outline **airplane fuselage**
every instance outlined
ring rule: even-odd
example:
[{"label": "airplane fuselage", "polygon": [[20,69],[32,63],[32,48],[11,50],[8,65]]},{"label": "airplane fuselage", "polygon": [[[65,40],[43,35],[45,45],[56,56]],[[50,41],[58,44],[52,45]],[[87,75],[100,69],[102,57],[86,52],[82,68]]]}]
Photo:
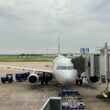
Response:
[{"label": "airplane fuselage", "polygon": [[64,84],[64,85],[68,84],[72,84],[76,79],[77,75],[77,69],[76,71],[73,67],[73,63],[72,65],[71,59],[67,58],[63,56],[60,55],[54,59],[53,64],[53,74],[55,78],[60,84]]},{"label": "airplane fuselage", "polygon": [[[76,71],[73,67],[73,63],[72,65],[71,59],[67,58],[63,56],[60,55],[54,59],[53,62],[53,72],[52,73],[55,78],[55,80],[61,84],[65,85],[70,84],[71,84],[76,80],[77,74],[77,69]],[[31,84],[36,84],[40,79],[39,80],[39,75],[34,72],[35,73],[30,74],[30,77],[29,75],[28,79]]]}]

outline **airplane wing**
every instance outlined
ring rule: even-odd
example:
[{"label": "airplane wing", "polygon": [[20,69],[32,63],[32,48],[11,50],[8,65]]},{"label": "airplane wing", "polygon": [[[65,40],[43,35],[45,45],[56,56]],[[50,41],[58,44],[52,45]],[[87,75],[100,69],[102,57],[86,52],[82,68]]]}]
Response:
[{"label": "airplane wing", "polygon": [[11,66],[4,65],[0,65],[0,67],[2,67],[10,69],[11,68],[16,69],[27,70],[36,72],[40,72],[53,73],[53,71],[51,70],[47,70],[39,69],[31,68],[23,67]]}]

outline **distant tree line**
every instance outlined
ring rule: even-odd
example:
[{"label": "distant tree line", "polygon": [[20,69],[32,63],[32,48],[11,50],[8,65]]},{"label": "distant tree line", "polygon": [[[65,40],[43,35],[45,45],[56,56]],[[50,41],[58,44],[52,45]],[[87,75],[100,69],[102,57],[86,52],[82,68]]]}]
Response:
[{"label": "distant tree line", "polygon": [[37,56],[41,56],[41,54],[26,54],[23,53],[18,55],[20,57],[26,57]]}]

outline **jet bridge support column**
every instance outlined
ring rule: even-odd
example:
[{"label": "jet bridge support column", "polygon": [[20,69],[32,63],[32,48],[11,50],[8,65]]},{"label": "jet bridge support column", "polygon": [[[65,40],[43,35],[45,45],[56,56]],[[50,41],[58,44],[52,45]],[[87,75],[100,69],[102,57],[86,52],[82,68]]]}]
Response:
[{"label": "jet bridge support column", "polygon": [[101,53],[101,57],[103,61],[102,60],[103,64],[100,66],[103,67],[103,71],[101,73],[101,80],[102,84],[105,80],[106,85],[106,89],[108,92],[108,82],[109,68],[109,57],[108,53],[109,51],[107,43],[105,43],[104,49],[103,47],[100,51]]}]

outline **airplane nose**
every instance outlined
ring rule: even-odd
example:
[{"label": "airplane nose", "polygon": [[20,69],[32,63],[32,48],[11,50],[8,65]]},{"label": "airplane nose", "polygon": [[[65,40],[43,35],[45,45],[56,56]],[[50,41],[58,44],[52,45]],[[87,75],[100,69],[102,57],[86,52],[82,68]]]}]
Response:
[{"label": "airplane nose", "polygon": [[64,75],[63,76],[63,80],[65,84],[68,84],[74,82],[75,78],[76,80],[76,76],[77,75],[73,74],[73,72],[69,72]]},{"label": "airplane nose", "polygon": [[55,76],[58,82],[65,85],[68,84],[72,84],[75,80],[77,75],[76,71],[59,71],[61,72],[56,72],[58,73],[54,75],[57,75]]}]

